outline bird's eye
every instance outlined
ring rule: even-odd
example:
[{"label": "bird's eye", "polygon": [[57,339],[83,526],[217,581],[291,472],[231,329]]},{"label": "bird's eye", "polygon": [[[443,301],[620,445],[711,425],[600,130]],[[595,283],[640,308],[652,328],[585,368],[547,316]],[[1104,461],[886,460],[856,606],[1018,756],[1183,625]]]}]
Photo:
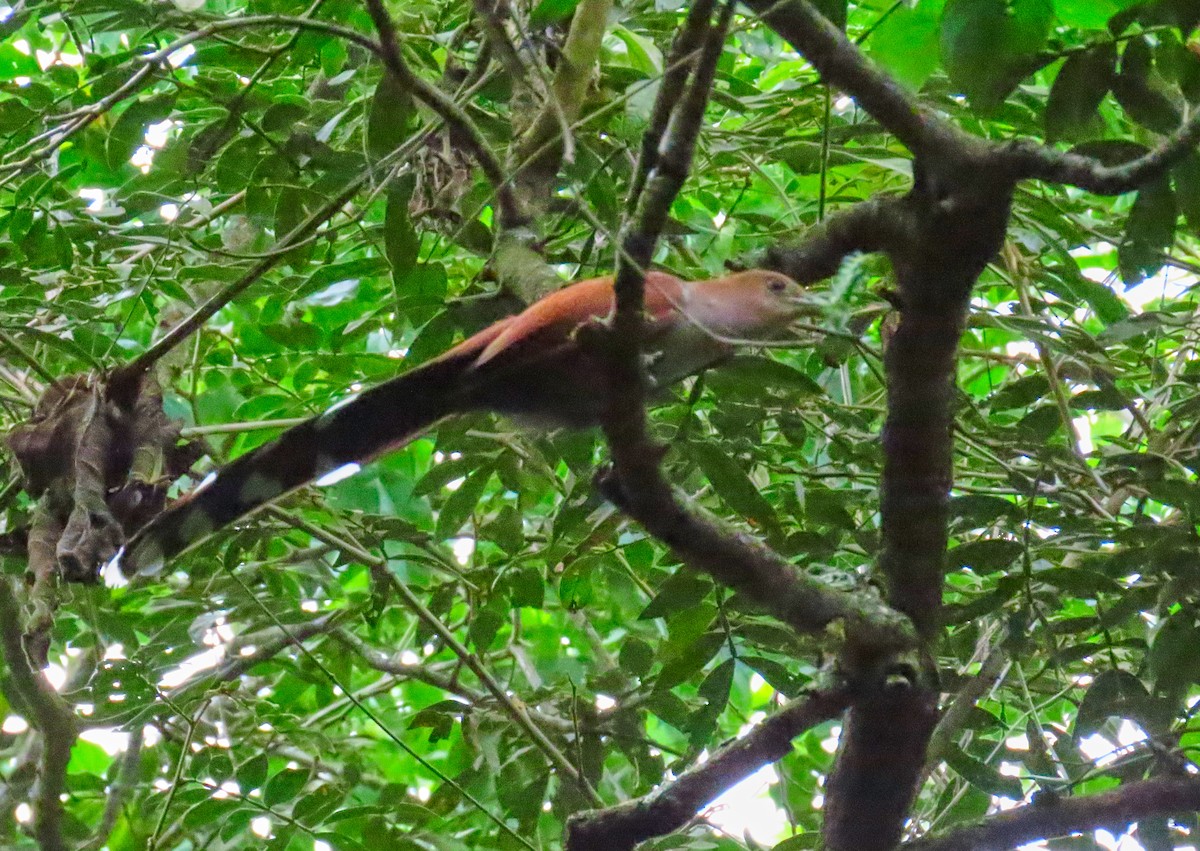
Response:
[{"label": "bird's eye", "polygon": [[768,290],[774,293],[783,293],[787,287],[787,281],[781,278],[773,278],[768,283]]}]

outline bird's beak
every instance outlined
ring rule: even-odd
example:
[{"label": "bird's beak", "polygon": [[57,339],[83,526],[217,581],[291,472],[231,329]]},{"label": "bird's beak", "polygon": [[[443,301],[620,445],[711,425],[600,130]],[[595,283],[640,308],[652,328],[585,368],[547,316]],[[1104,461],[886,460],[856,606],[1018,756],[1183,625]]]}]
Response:
[{"label": "bird's beak", "polygon": [[793,309],[795,318],[807,317],[812,318],[819,318],[827,313],[828,305],[825,300],[814,295],[804,294],[786,299]]}]

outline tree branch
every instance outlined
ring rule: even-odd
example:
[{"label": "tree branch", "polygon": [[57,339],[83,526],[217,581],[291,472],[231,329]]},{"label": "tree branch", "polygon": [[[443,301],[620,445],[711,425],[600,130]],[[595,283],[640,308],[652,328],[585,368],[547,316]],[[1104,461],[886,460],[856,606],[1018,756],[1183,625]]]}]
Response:
[{"label": "tree branch", "polygon": [[765,265],[784,273],[803,284],[813,283],[832,276],[846,257],[854,253],[895,252],[912,243],[914,236],[911,209],[906,198],[878,197],[863,201],[836,213],[808,231],[801,242],[792,245],[776,246],[768,250]]},{"label": "tree branch", "polygon": [[791,752],[793,739],[813,727],[839,716],[849,701],[844,689],[836,688],[813,693],[784,707],[742,737],[722,747],[707,761],[688,770],[668,785],[646,797],[603,810],[576,815],[568,822],[566,848],[570,851],[629,851],[639,842],[675,831],[687,824],[701,808],[728,789],[764,766],[778,761]]},{"label": "tree branch", "polygon": [[66,769],[78,731],[73,710],[53,688],[43,673],[32,668],[23,645],[20,610],[11,583],[7,577],[0,577],[0,645],[16,694],[20,695],[22,713],[26,719],[41,735],[42,749],[39,772],[34,833],[42,851],[68,851],[69,846],[62,833],[64,810],[61,798],[65,788]]},{"label": "tree branch", "polygon": [[941,837],[920,839],[903,845],[904,851],[1000,851],[1038,840],[1103,828],[1119,832],[1135,821],[1151,817],[1190,812],[1200,809],[1200,777],[1163,777],[1125,784],[1114,790],[1084,797],[1052,799],[1048,802],[1036,802],[991,817],[975,825],[958,830]]},{"label": "tree branch", "polygon": [[[445,675],[433,670],[426,662],[406,663],[398,655],[390,656],[370,646],[359,637],[344,629],[337,629],[332,636],[360,656],[365,664],[372,669],[402,679],[416,680],[462,698],[478,710],[507,721],[512,721],[511,715],[504,706],[496,707],[489,695],[464,683],[456,674]],[[565,734],[576,732],[576,725],[569,719],[542,711],[526,705],[525,712],[540,726]],[[620,707],[615,706],[597,714],[597,720],[612,717]]]},{"label": "tree branch", "polygon": [[144,726],[140,723],[135,723],[129,733],[129,739],[119,767],[117,776],[109,787],[101,822],[92,839],[82,847],[85,851],[98,851],[105,846],[115,826],[127,799],[138,783],[141,764],[141,758],[144,741]]},{"label": "tree branch", "polygon": [[1023,139],[997,149],[997,164],[1009,170],[1015,179],[1037,179],[1052,183],[1071,185],[1100,195],[1115,195],[1135,190],[1148,181],[1160,175],[1194,149],[1200,138],[1200,111],[1196,111],[1175,133],[1143,156],[1117,166],[1107,166],[1090,157],[1062,151]]},{"label": "tree branch", "polygon": [[[272,659],[285,649],[292,646],[298,646],[307,639],[331,632],[341,620],[341,611],[280,629],[271,629],[267,635],[258,634],[251,640],[244,638],[230,644],[226,649],[226,660],[217,667],[199,672],[196,676],[184,682],[171,692],[173,700],[178,701],[195,690],[208,688],[211,684],[229,682],[239,678],[257,665]],[[252,643],[255,647],[254,652],[244,655],[240,654],[239,649]]]},{"label": "tree branch", "polygon": [[497,3],[490,0],[473,0],[473,7],[482,24],[485,37],[492,50],[499,58],[501,65],[509,76],[511,84],[515,90],[519,87],[528,87],[530,73],[505,29],[504,22]]},{"label": "tree branch", "polygon": [[279,15],[264,15],[214,20],[174,41],[151,54],[135,59],[140,65],[125,82],[96,102],[58,116],[61,124],[36,136],[24,144],[5,153],[6,160],[42,141],[47,142],[20,160],[0,164],[0,175],[20,172],[42,160],[47,159],[65,143],[123,100],[152,82],[154,70],[167,62],[170,56],[186,46],[225,31],[275,25],[326,33],[356,43],[374,53],[379,54],[379,46],[369,38],[352,29],[318,20]]}]

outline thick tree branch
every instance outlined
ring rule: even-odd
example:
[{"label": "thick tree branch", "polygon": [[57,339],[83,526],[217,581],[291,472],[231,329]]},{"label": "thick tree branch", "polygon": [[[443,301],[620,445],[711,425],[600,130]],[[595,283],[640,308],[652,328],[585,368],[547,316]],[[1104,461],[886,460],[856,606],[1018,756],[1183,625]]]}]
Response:
[{"label": "thick tree branch", "polygon": [[415,97],[424,103],[449,125],[461,134],[470,152],[479,164],[492,187],[497,199],[500,225],[505,229],[519,225],[525,220],[511,184],[499,160],[489,147],[482,134],[462,109],[449,97],[414,73],[405,61],[401,53],[394,24],[381,0],[366,0],[367,8],[380,36],[381,58],[387,70],[401,86],[412,92]]},{"label": "thick tree branch", "polygon": [[764,766],[778,761],[791,752],[792,739],[817,725],[838,717],[849,701],[843,688],[815,692],[784,707],[741,738],[722,747],[707,761],[688,770],[666,786],[646,797],[605,810],[582,814],[571,819],[568,825],[566,848],[570,851],[629,851],[639,842],[675,831],[687,824],[702,807],[736,784]]},{"label": "thick tree branch", "polygon": [[885,350],[888,412],[882,435],[884,466],[880,484],[882,539],[879,569],[887,581],[887,603],[910,617],[925,643],[922,676],[902,689],[884,683],[857,700],[848,714],[835,767],[827,783],[824,835],[830,851],[894,848],[924,771],[926,745],[937,721],[938,689],[931,651],[940,629],[952,463],[956,355],[973,287],[1003,242],[1013,187],[1011,177],[988,170],[988,152],[981,144],[965,138],[917,156],[915,188],[904,201],[911,236],[887,251],[896,275],[900,321]]},{"label": "thick tree branch", "polygon": [[[632,462],[620,479],[621,493],[612,494],[624,510],[670,548],[679,559],[693,569],[701,570],[749,599],[800,633],[818,633],[835,620],[844,621],[848,643],[872,655],[913,647],[915,638],[908,620],[886,606],[871,592],[849,593],[832,589],[803,573],[762,543],[725,525],[694,507],[685,508],[656,467],[649,470],[637,459],[625,459]],[[626,498],[629,493],[636,493],[636,499]],[[656,463],[656,456],[649,457],[650,464]]]},{"label": "thick tree branch", "polygon": [[846,257],[855,253],[895,252],[912,243],[916,227],[911,217],[911,209],[906,198],[878,197],[861,202],[836,213],[807,232],[799,243],[773,247],[767,253],[765,265],[784,273],[803,284],[813,283],[832,276]]},{"label": "thick tree branch", "polygon": [[1017,141],[997,150],[997,165],[1010,171],[1016,179],[1037,179],[1052,183],[1072,185],[1100,195],[1114,195],[1135,190],[1150,180],[1160,175],[1194,149],[1200,138],[1200,111],[1197,111],[1178,131],[1143,156],[1117,166],[1107,166],[1090,157],[1058,150],[1029,141]]},{"label": "thick tree branch", "polygon": [[848,95],[915,154],[926,151],[933,142],[961,135],[957,130],[939,121],[919,107],[913,98],[896,82],[873,66],[857,47],[806,0],[744,0],[745,4],[754,11],[773,29],[786,40],[817,70],[823,81]]},{"label": "thick tree branch", "polygon": [[42,851],[67,851],[69,846],[63,835],[64,806],[61,799],[66,783],[66,769],[78,730],[72,709],[57,693],[43,674],[32,667],[23,647],[20,610],[11,583],[6,576],[0,579],[0,645],[15,691],[20,697],[22,713],[31,726],[38,730],[42,740],[34,830],[35,836]]},{"label": "thick tree branch", "polygon": [[845,716],[834,769],[826,779],[825,818],[823,832],[826,847],[832,851],[883,851],[896,847],[921,779],[927,741],[938,719],[936,689],[897,682],[872,688],[855,701]]},{"label": "thick tree branch", "polygon": [[1200,808],[1200,777],[1164,777],[1129,783],[1111,791],[1084,797],[1056,798],[1043,802],[1038,801],[991,817],[975,825],[958,830],[944,836],[917,840],[903,845],[904,851],[1001,851],[1038,840],[1104,828],[1118,833],[1140,819],[1177,813],[1192,813]]}]

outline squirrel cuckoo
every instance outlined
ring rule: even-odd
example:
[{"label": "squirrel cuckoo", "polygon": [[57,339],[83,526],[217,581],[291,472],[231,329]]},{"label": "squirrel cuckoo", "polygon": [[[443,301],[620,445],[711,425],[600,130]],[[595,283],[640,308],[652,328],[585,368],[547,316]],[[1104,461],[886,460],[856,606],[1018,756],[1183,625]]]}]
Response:
[{"label": "squirrel cuckoo", "polygon": [[[585,324],[610,317],[615,303],[612,277],[580,281],[546,296],[518,314],[496,322],[423,365],[338,404],[224,466],[132,536],[119,558],[124,573],[150,572],[203,537],[308,482],[366,462],[421,435],[449,415],[487,409],[552,426],[585,427],[599,423],[607,400],[607,368],[600,353],[576,340],[576,331]],[[735,344],[766,340],[810,307],[799,284],[779,273],[752,269],[711,280],[691,282],[657,271],[645,275],[647,373],[655,386],[665,386],[713,365],[730,355]]]}]

